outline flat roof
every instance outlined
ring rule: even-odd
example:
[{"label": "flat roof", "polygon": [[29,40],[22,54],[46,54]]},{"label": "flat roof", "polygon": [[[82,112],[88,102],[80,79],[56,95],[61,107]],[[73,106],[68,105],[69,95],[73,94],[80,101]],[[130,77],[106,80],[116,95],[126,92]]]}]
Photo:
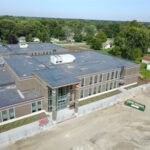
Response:
[{"label": "flat roof", "polygon": [[[32,76],[32,72],[34,72],[45,80],[48,80],[48,83],[53,85],[56,81],[52,81],[52,80],[47,78],[57,79],[57,80],[62,77],[67,76],[69,80],[74,81],[77,77],[89,74],[93,74],[98,72],[102,72],[115,69],[120,68],[123,66],[127,67],[132,66],[138,65],[139,64],[130,61],[113,56],[91,50],[89,51],[73,52],[67,54],[69,54],[73,55],[76,59],[75,61],[70,63],[60,64],[55,65],[51,63],[50,59],[50,55],[40,55],[36,56],[20,55],[11,55],[8,57],[4,58],[6,62],[19,77],[23,77]],[[71,80],[69,77],[70,75],[72,78]],[[58,84],[57,82],[56,85]]]},{"label": "flat roof", "polygon": [[15,88],[12,88],[14,89],[4,89],[0,90],[0,108],[16,104],[31,100],[42,97],[43,96],[39,95],[41,94],[33,90],[22,92],[22,93],[24,97],[23,99],[17,91],[19,89]]},{"label": "flat roof", "polygon": [[37,52],[35,51],[39,52],[44,51],[49,51],[53,52],[53,50],[59,51],[64,50],[66,49],[62,47],[61,46],[50,43],[28,43],[28,47],[26,48],[20,48],[19,44],[9,44],[4,47],[6,47],[11,51],[15,52],[17,54],[22,54],[30,52]]},{"label": "flat roof", "polygon": [[40,77],[42,79],[53,87],[58,87],[62,85],[66,85],[79,82],[80,80],[74,76],[73,76],[69,73],[65,72],[61,69],[53,68],[49,69],[46,69],[33,72]]},{"label": "flat roof", "polygon": [[15,83],[13,79],[9,74],[4,67],[0,66],[0,87],[1,87],[14,84]]},{"label": "flat roof", "polygon": [[0,43],[0,53],[6,52],[10,52],[8,48],[4,46]]}]

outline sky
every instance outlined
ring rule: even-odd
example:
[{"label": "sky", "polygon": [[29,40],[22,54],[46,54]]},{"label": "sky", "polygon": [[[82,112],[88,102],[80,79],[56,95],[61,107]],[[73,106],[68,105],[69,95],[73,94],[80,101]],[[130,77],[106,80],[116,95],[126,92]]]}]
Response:
[{"label": "sky", "polygon": [[150,22],[150,0],[0,0],[0,15],[24,16],[37,17],[61,18],[72,18],[85,19],[102,20],[106,20],[125,21],[136,20],[141,21]]}]

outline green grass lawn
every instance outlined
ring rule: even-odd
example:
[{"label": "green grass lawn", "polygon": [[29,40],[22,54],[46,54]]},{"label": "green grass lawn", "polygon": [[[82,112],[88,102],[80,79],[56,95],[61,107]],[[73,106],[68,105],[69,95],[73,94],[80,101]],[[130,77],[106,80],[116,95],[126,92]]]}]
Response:
[{"label": "green grass lawn", "polygon": [[57,42],[54,44],[77,44],[75,43],[80,44],[81,43],[81,44],[86,42],[72,42],[65,41],[63,42]]},{"label": "green grass lawn", "polygon": [[96,101],[101,100],[105,98],[113,96],[122,92],[118,90],[116,90],[105,94],[104,94],[90,98],[79,102],[79,106],[85,105]]},{"label": "green grass lawn", "polygon": [[100,52],[107,54],[110,54],[112,50],[113,49],[103,49],[99,50],[96,51]]},{"label": "green grass lawn", "polygon": [[150,70],[147,70],[147,64],[143,63],[141,63],[140,70],[140,74],[145,78],[150,80]]}]

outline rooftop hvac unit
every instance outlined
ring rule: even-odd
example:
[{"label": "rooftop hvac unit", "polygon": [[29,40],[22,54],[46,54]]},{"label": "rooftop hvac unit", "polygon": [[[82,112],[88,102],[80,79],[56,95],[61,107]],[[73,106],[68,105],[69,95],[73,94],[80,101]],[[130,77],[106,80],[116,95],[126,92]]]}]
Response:
[{"label": "rooftop hvac unit", "polygon": [[24,43],[19,43],[19,47],[25,49],[23,48],[28,48],[28,44]]},{"label": "rooftop hvac unit", "polygon": [[50,62],[53,64],[59,64],[70,63],[74,61],[76,59],[73,55],[69,54],[65,54],[63,55],[51,55],[50,58]]}]

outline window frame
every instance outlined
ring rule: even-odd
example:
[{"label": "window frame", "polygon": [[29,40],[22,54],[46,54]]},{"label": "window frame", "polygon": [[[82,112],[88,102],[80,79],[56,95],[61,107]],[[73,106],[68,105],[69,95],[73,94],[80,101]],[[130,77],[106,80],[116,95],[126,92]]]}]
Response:
[{"label": "window frame", "polygon": [[42,101],[40,100],[38,101],[37,102],[37,106],[39,106],[38,103],[41,102],[41,110],[39,110],[39,108],[36,109],[39,111],[43,110],[42,109]]},{"label": "window frame", "polygon": [[[3,110],[1,111],[2,121],[3,122],[8,121],[8,119],[7,110]],[[3,117],[3,112],[5,111],[6,112],[7,120],[4,120]]]},{"label": "window frame", "polygon": [[[32,102],[31,104],[31,111],[32,113],[36,112],[36,102]],[[35,104],[35,111],[33,111],[32,107],[33,108],[32,104]]]},{"label": "window frame", "polygon": [[85,79],[83,77],[81,80],[81,87],[85,86]]},{"label": "window frame", "polygon": [[93,77],[91,75],[89,79],[89,84],[92,85],[93,79]]},{"label": "window frame", "polygon": [[[8,109],[9,113],[9,119],[14,119],[15,117],[15,113],[14,108],[10,108]],[[13,113],[14,117],[12,118],[10,118],[10,110],[13,109]]]},{"label": "window frame", "polygon": [[103,82],[103,74],[100,74],[100,80],[99,81],[100,83]]},{"label": "window frame", "polygon": [[[84,98],[84,92],[83,88],[80,92],[80,97],[81,99]],[[82,92],[82,97],[81,95]]]}]

